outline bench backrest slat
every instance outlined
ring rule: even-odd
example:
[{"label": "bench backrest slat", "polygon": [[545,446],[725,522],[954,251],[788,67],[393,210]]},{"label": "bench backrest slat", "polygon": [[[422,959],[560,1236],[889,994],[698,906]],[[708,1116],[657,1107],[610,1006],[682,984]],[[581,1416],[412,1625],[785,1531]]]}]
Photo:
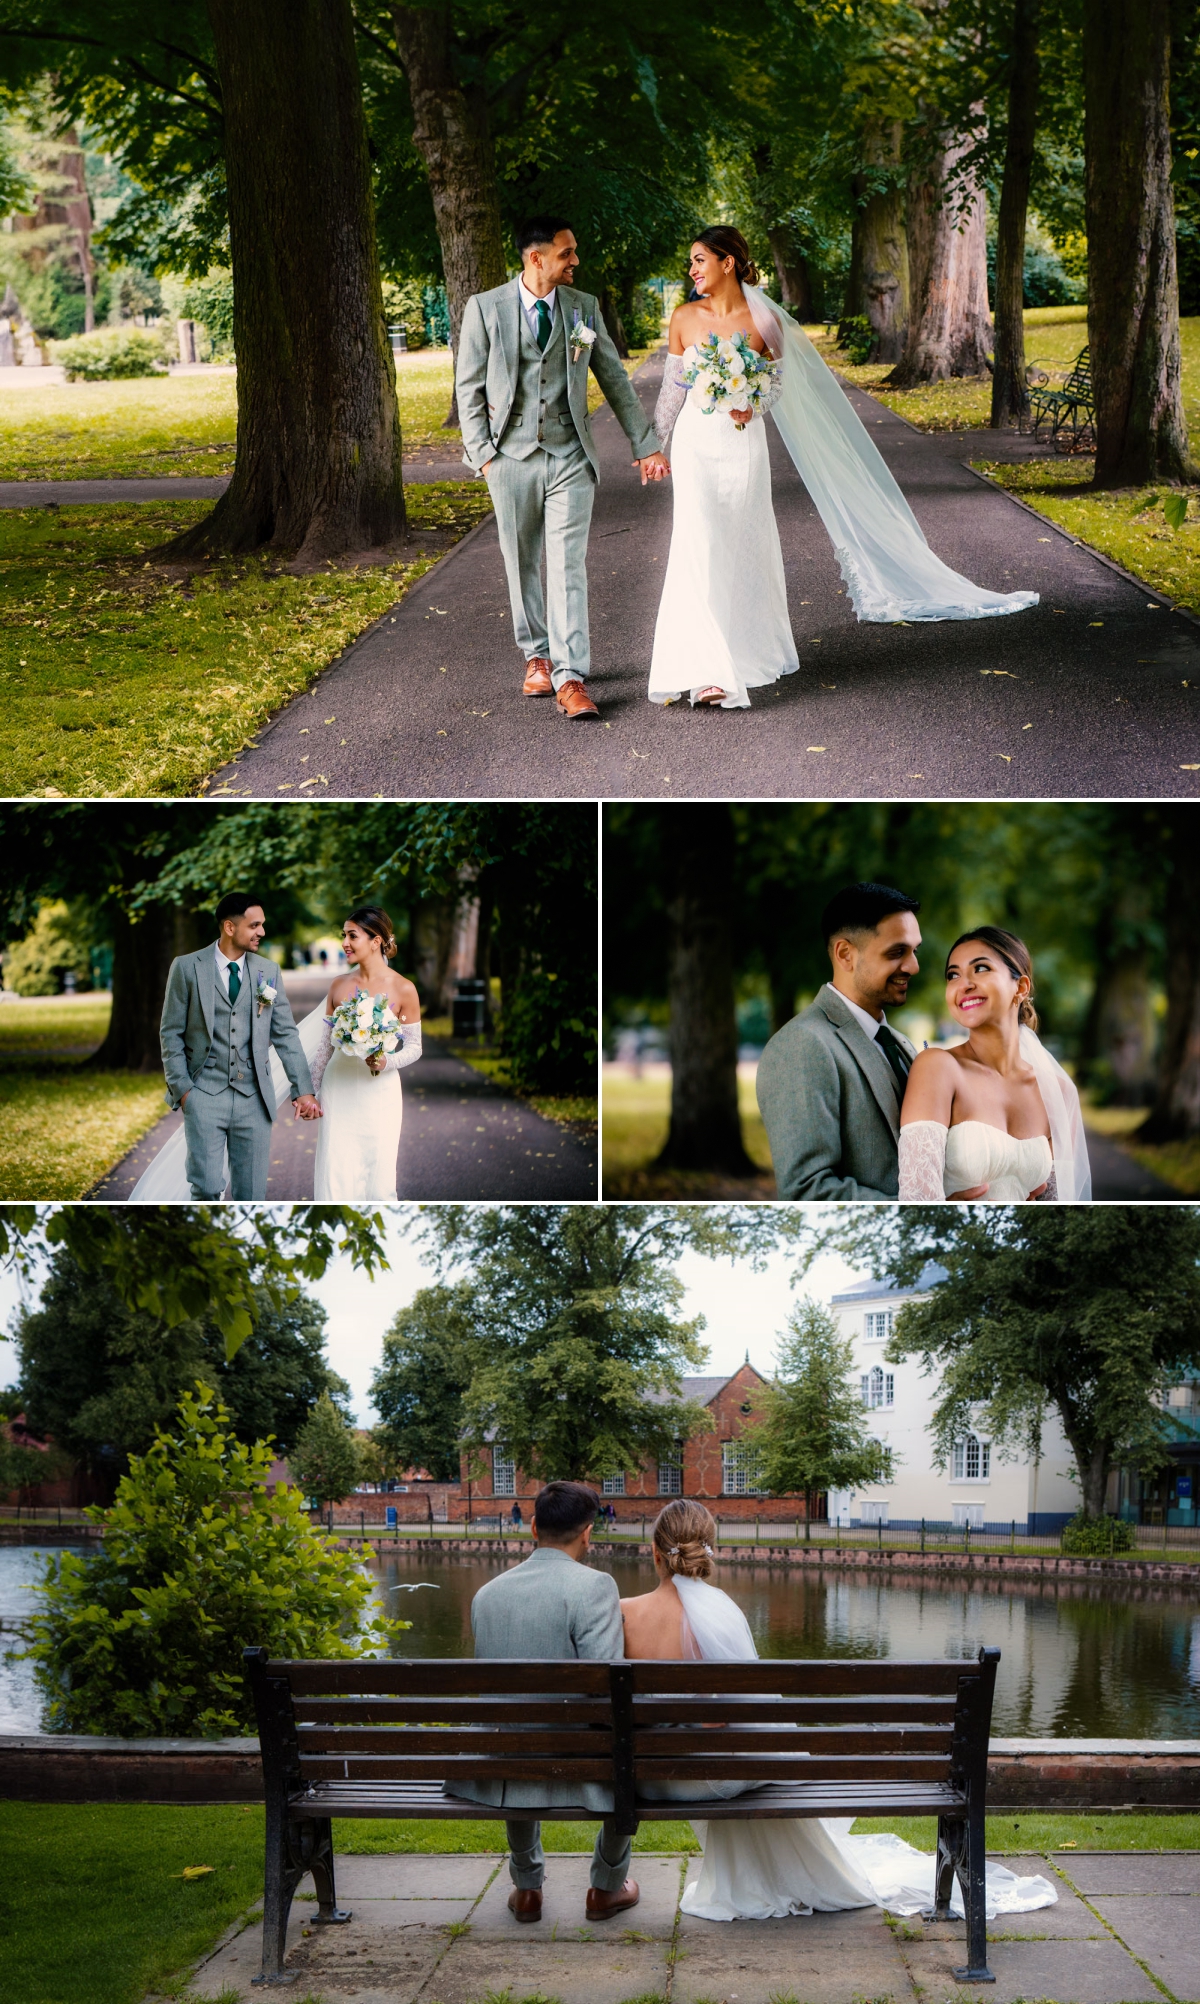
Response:
[{"label": "bench backrest slat", "polygon": [[427,1658],[356,1661],[310,1661],[268,1660],[265,1672],[270,1677],[288,1677],[294,1696],[346,1693],[450,1696],[478,1692],[512,1695],[555,1693],[593,1695],[609,1699],[609,1664],[595,1661],[544,1661],[537,1659],[488,1660]]},{"label": "bench backrest slat", "polygon": [[873,1697],[904,1693],[916,1695],[956,1694],[963,1678],[978,1677],[978,1664],[944,1660],[929,1662],[881,1661],[767,1661],[721,1663],[640,1661],[630,1664],[637,1695],[712,1690],[716,1670],[722,1690],[752,1693],[780,1692],[789,1695],[836,1695]]}]

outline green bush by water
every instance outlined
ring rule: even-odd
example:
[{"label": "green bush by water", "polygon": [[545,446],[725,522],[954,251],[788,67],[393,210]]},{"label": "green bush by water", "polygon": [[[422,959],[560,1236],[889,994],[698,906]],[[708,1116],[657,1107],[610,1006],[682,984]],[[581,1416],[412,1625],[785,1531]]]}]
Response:
[{"label": "green bush by water", "polygon": [[1135,1536],[1133,1526],[1113,1516],[1088,1520],[1080,1510],[1062,1530],[1062,1549],[1065,1554],[1084,1556],[1104,1556],[1114,1553],[1122,1553],[1134,1550]]}]

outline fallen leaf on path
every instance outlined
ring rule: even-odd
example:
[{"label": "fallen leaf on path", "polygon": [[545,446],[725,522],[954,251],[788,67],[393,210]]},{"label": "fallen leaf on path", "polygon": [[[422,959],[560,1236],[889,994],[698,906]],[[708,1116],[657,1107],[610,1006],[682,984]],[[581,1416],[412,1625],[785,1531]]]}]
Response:
[{"label": "fallen leaf on path", "polygon": [[444,729],[439,729],[436,735],[446,736],[448,732]]},{"label": "fallen leaf on path", "polygon": [[299,734],[303,735],[306,734],[310,734],[309,727],[302,727]]},{"label": "fallen leaf on path", "polygon": [[440,666],[438,671],[444,674],[448,672],[448,668],[444,666]]},{"label": "fallen leaf on path", "polygon": [[910,779],[924,779],[923,773],[910,773],[905,776]]},{"label": "fallen leaf on path", "polygon": [[817,753],[826,751],[827,747],[823,746],[811,745],[806,748],[809,753]]},{"label": "fallen leaf on path", "polygon": [[332,724],[337,720],[333,715],[323,720],[326,726]]},{"label": "fallen leaf on path", "polygon": [[1037,540],[1041,543],[1049,543],[1052,539],[1045,537],[1039,537]]},{"label": "fallen leaf on path", "polygon": [[1001,758],[1006,762],[1012,762],[1012,755],[999,754],[994,754]]},{"label": "fallen leaf on path", "polygon": [[1180,766],[1179,770],[1192,771],[1200,771],[1200,764],[1186,764]]},{"label": "fallen leaf on path", "polygon": [[1104,623],[1103,621],[1093,621],[1088,623],[1090,627],[1102,627]]},{"label": "fallen leaf on path", "polygon": [[1023,730],[1027,730],[1033,727],[1031,723],[1027,723],[1021,727]]},{"label": "fallen leaf on path", "polygon": [[631,755],[637,758],[648,759],[650,754],[644,754],[639,752],[635,749],[631,748]]},{"label": "fallen leaf on path", "polygon": [[837,685],[827,684],[821,684],[820,687],[831,690],[836,689]]}]

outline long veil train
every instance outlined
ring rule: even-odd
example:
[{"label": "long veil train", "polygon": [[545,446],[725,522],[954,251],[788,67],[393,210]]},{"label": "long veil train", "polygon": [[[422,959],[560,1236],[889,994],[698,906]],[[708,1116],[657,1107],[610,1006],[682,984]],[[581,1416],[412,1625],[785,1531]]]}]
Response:
[{"label": "long veil train", "polygon": [[966,619],[1003,615],[1037,605],[1037,592],[996,593],[979,587],[951,569],[930,549],[919,523],[846,393],[802,329],[758,287],[747,284],[742,288],[756,328],[772,353],[783,360],[781,391],[771,411],[782,437],[832,541],[857,618],[872,623]]},{"label": "long veil train", "polygon": [[[156,1154],[130,1194],[129,1202],[165,1203],[188,1202],[191,1194],[186,1171],[186,1137],[182,1124]],[[325,999],[296,1025],[305,1061],[311,1064],[320,1043],[325,1013]],[[292,1090],[277,1053],[272,1047],[269,1060],[271,1085],[274,1092],[276,1113],[291,1096]],[[228,1178],[228,1164],[226,1160],[226,1182]]]}]

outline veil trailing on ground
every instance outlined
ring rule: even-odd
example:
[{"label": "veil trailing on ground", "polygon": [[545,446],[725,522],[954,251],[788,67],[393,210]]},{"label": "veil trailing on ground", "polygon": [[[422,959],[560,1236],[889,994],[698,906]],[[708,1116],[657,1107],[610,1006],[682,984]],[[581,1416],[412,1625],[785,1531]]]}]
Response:
[{"label": "veil trailing on ground", "polygon": [[1085,1203],[1092,1201],[1091,1173],[1078,1093],[1073,1081],[1028,1025],[1023,1025],[1019,1032],[1020,1054],[1035,1072],[1040,1093],[1050,1124],[1057,1201]]},{"label": "veil trailing on ground", "polygon": [[[154,1203],[189,1202],[191,1195],[186,1169],[186,1138],[182,1124],[157,1153],[131,1193],[128,1201]],[[297,1030],[305,1061],[311,1065],[321,1041],[325,1014],[325,1000],[297,1024]],[[275,1113],[292,1097],[292,1090],[278,1055],[272,1047],[269,1058],[271,1087],[275,1093]],[[228,1181],[228,1163],[226,1159],[225,1176]]]},{"label": "veil trailing on ground", "polygon": [[756,328],[773,355],[782,359],[782,388],[771,414],[830,537],[858,619],[874,623],[970,619],[1013,613],[1038,604],[1038,593],[997,593],[982,589],[952,570],[933,553],[908,503],[849,399],[802,329],[757,286],[742,287]]}]

